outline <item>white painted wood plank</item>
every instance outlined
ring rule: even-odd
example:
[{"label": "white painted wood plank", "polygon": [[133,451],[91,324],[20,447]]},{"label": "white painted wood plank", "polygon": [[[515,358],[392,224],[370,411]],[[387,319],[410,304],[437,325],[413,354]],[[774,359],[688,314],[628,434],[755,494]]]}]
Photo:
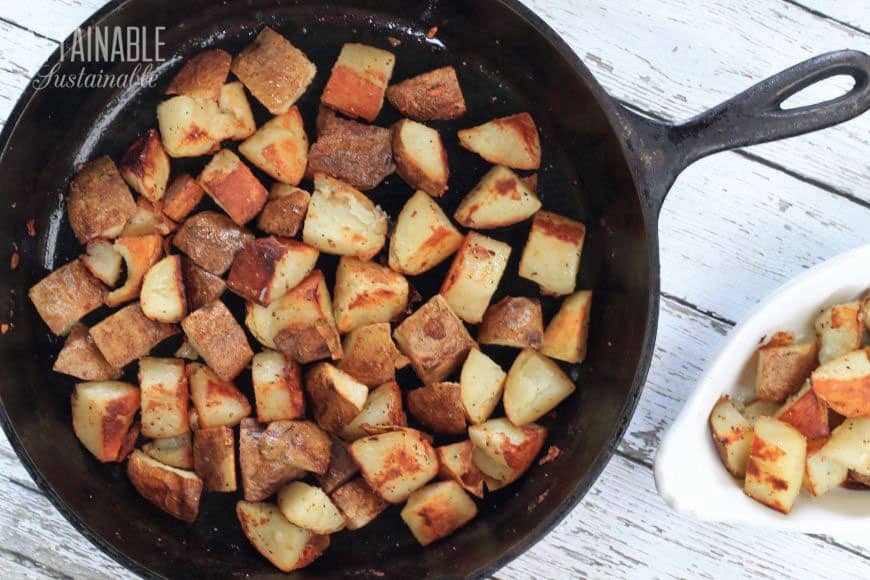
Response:
[{"label": "white painted wood plank", "polygon": [[108,2],[104,0],[51,0],[29,1],[17,0],[5,3],[2,13],[3,18],[46,37],[59,41],[64,40],[80,24]]},{"label": "white painted wood plank", "polygon": [[52,41],[41,38],[29,32],[0,20],[0,120],[5,121],[24,89],[57,45]]},{"label": "white painted wood plank", "polygon": [[796,0],[795,3],[819,13],[855,27],[864,31],[870,31],[870,4],[865,0]]}]

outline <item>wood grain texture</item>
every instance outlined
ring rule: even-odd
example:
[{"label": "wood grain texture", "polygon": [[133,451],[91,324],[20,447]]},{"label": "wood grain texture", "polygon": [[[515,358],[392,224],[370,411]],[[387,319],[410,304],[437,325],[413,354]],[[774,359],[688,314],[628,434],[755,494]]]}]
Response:
[{"label": "wood grain texture", "polygon": [[865,32],[870,31],[870,4],[864,0],[787,0],[792,3],[805,8],[822,17],[834,20]]}]

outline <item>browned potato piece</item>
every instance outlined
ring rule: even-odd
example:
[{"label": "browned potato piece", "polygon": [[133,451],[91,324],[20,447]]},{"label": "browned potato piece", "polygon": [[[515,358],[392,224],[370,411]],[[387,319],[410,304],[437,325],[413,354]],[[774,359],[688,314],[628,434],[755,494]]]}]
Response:
[{"label": "browned potato piece", "polygon": [[90,333],[95,343],[109,364],[116,368],[122,368],[132,361],[147,355],[150,351],[166,338],[174,335],[179,331],[175,325],[155,322],[146,317],[138,302],[126,306],[114,313],[90,329]]},{"label": "browned potato piece", "polygon": [[127,383],[116,381],[78,383],[71,396],[72,422],[74,432],[83,445],[101,462],[118,462],[126,436],[140,404],[140,396],[139,389]]},{"label": "browned potato piece", "polygon": [[223,380],[228,381],[234,379],[246,367],[253,357],[253,353],[248,344],[244,331],[223,303],[219,301],[215,301],[193,312],[182,321],[182,327],[189,342],[202,356],[208,366]]},{"label": "browned potato piece", "polygon": [[195,209],[202,199],[205,194],[205,192],[192,176],[188,174],[183,174],[176,177],[166,190],[163,201],[163,213],[175,222],[182,222]]},{"label": "browned potato piece", "polygon": [[708,420],[714,444],[724,466],[735,477],[741,478],[745,476],[746,466],[754,433],[753,424],[744,417],[738,408],[728,396],[723,396],[717,402],[712,409]]},{"label": "browned potato piece", "polygon": [[466,428],[465,410],[460,397],[460,387],[459,383],[440,382],[410,391],[407,397],[408,408],[410,413],[423,424],[436,433],[456,435],[464,433]]},{"label": "browned potato piece", "polygon": [[386,88],[392,75],[396,57],[390,52],[366,45],[353,43],[348,43],[343,46],[336,62],[333,67],[328,81],[321,96],[322,103],[351,117],[359,117],[371,122],[377,117],[382,106]]},{"label": "browned potato piece", "polygon": [[547,435],[547,429],[534,423],[518,426],[513,425],[507,418],[496,418],[468,428],[469,438],[474,445],[473,458],[474,463],[486,476],[487,487],[491,490],[501,488],[519,478],[530,466],[542,448]]},{"label": "browned potato piece", "polygon": [[309,323],[294,324],[279,331],[274,338],[274,343],[277,349],[292,359],[304,364],[327,358],[334,360],[342,358],[342,348],[339,336],[332,322],[325,318],[319,318]]},{"label": "browned potato piece", "polygon": [[294,106],[286,113],[277,116],[265,123],[250,137],[239,145],[239,152],[254,165],[278,181],[296,186],[304,176],[308,160],[308,140],[299,110]]},{"label": "browned potato piece", "polygon": [[326,472],[322,474],[317,474],[316,478],[320,486],[326,493],[330,494],[339,487],[342,486],[357,474],[359,469],[349,453],[347,443],[338,438],[333,436],[331,451],[328,468]]},{"label": "browned potato piece", "polygon": [[184,360],[178,359],[167,359],[146,357],[139,360],[139,382],[141,393],[142,434],[151,438],[167,438],[181,435],[189,431],[189,389]]},{"label": "browned potato piece", "polygon": [[542,353],[552,358],[570,363],[579,363],[585,360],[587,350],[588,334],[592,292],[587,290],[576,292],[564,299],[557,314],[552,318],[545,331],[540,349]]},{"label": "browned potato piece", "polygon": [[208,99],[201,99],[183,95],[178,95],[162,102],[157,107],[158,126],[165,151],[173,158],[201,156],[216,151],[221,141],[229,136],[231,124],[235,119],[230,115],[220,110],[218,101]]},{"label": "browned potato piece", "polygon": [[249,232],[233,223],[228,217],[216,212],[207,211],[195,214],[187,219],[181,226],[173,239],[173,244],[199,266],[217,276],[223,275],[230,267],[234,257],[254,236]]},{"label": "browned potato piece", "polygon": [[251,407],[247,399],[232,382],[221,380],[212,369],[198,363],[189,363],[187,367],[192,402],[197,413],[196,421],[190,420],[191,428],[195,430],[224,426],[233,426],[240,423],[242,419],[250,415]]},{"label": "browned potato piece", "polygon": [[489,344],[522,348],[540,349],[542,344],[543,324],[541,305],[539,300],[522,297],[512,297],[508,296],[487,308],[478,332],[478,341],[482,344]]},{"label": "browned potato piece", "polygon": [[193,347],[185,337],[181,344],[174,354],[175,357],[191,361],[196,361],[201,358],[199,354]]},{"label": "browned potato piece", "polygon": [[317,249],[291,239],[279,239],[271,236],[252,240],[235,256],[227,281],[228,287],[239,296],[267,307],[272,302],[297,286],[314,268],[320,253]]},{"label": "browned potato piece", "polygon": [[275,493],[286,483],[304,476],[305,471],[292,465],[275,460],[262,454],[260,446],[265,427],[252,418],[245,418],[240,425],[239,459],[244,498],[249,501],[259,501],[267,498]]},{"label": "browned potato piece", "polygon": [[415,189],[422,190],[435,197],[441,197],[447,190],[449,177],[447,154],[440,135],[437,130],[408,119],[403,119],[392,126],[392,147],[397,171],[402,178]]},{"label": "browned potato piece", "polygon": [[373,429],[402,427],[407,425],[407,419],[402,406],[402,391],[394,380],[378,386],[369,393],[362,411],[342,430],[341,435],[345,440],[354,440],[365,436],[370,433]]},{"label": "browned potato piece", "polygon": [[810,381],[807,381],[801,389],[788,398],[783,405],[774,416],[777,419],[793,426],[809,440],[828,436],[830,432],[829,425],[829,412],[828,407],[816,394],[813,390]]},{"label": "browned potato piece", "polygon": [[152,202],[158,202],[163,198],[170,173],[170,163],[158,133],[155,129],[149,129],[146,133],[137,139],[127,150],[121,159],[118,166],[121,175],[132,189]]},{"label": "browned potato piece", "polygon": [[106,295],[105,300],[106,306],[115,307],[139,297],[144,277],[148,271],[160,258],[162,254],[162,238],[158,235],[144,235],[140,236],[122,237],[117,239],[114,244],[114,248],[122,257],[126,265],[127,273],[125,282],[122,286],[111,291]]},{"label": "browned potato piece", "polygon": [[762,416],[756,422],[749,457],[746,463],[746,476],[744,482],[744,492],[750,497],[765,505],[783,513],[789,513],[800,491],[805,472],[807,443],[805,438],[792,426],[773,418]]},{"label": "browned potato piece", "polygon": [[196,310],[207,304],[220,298],[226,289],[226,284],[222,278],[198,266],[186,256],[182,256],[181,261],[183,278],[188,305],[188,311]]},{"label": "browned potato piece", "polygon": [[318,535],[290,523],[274,504],[238,501],[236,510],[243,532],[250,542],[262,555],[283,572],[288,572],[305,567],[319,557],[330,545],[330,537],[326,535]]},{"label": "browned potato piece", "polygon": [[388,502],[396,504],[405,501],[412,492],[421,487],[437,475],[438,469],[437,455],[426,434],[408,428],[386,432],[358,439],[350,445],[349,451],[360,468],[362,475],[373,490]]},{"label": "browned potato piece", "polygon": [[472,423],[482,423],[488,419],[502,398],[506,374],[499,365],[486,355],[476,348],[470,350],[463,364],[460,376],[460,394],[467,418]]},{"label": "browned potato piece", "polygon": [[409,275],[418,275],[435,267],[455,252],[461,245],[464,237],[453,225],[438,204],[425,192],[417,191],[404,205],[398,217],[396,226],[391,236],[389,250],[389,265],[391,269]]},{"label": "browned potato piece", "polygon": [[516,425],[523,425],[536,420],[548,413],[574,392],[575,386],[572,380],[555,362],[533,350],[525,349],[517,357],[509,370],[504,389],[503,403],[507,417]]},{"label": "browned potato piece", "polygon": [[435,296],[402,322],[394,332],[394,338],[399,348],[409,359],[415,371],[426,385],[443,380],[461,365],[470,349],[477,346],[462,322],[449,307],[441,294]]},{"label": "browned potato piece", "polygon": [[494,165],[502,165],[510,168],[531,170],[539,168],[541,160],[541,148],[537,128],[533,119],[527,112],[495,119],[481,125],[458,132],[459,144],[467,149],[476,153]]},{"label": "browned potato piece", "polygon": [[325,474],[328,468],[331,454],[332,443],[329,435],[312,422],[308,421],[295,421],[282,420],[271,422],[261,436],[259,442],[259,449],[261,456],[268,460],[302,469],[317,474]]},{"label": "browned potato piece", "polygon": [[464,198],[454,214],[454,219],[466,228],[481,229],[490,229],[509,226],[524,221],[533,215],[540,209],[542,204],[535,193],[529,189],[515,173],[506,167],[497,166],[492,168]]},{"label": "browned potato piece", "polygon": [[240,82],[225,83],[221,88],[219,102],[219,108],[225,120],[225,137],[235,141],[245,140],[256,132],[256,123],[245,92],[244,85]]},{"label": "browned potato piece", "polygon": [[368,388],[349,375],[329,363],[318,363],[309,369],[305,376],[304,384],[315,419],[320,427],[329,432],[338,434],[362,411],[368,396]]},{"label": "browned potato piece", "polygon": [[264,27],[255,40],[238,54],[232,62],[231,70],[257,99],[274,115],[286,113],[290,108],[304,93],[316,74],[316,67],[305,55],[280,34],[268,27]]},{"label": "browned potato piece", "polygon": [[347,335],[343,342],[343,357],[337,367],[346,372],[362,383],[371,387],[383,384],[395,380],[395,369],[404,368],[410,362],[396,347],[392,339],[390,324],[385,322],[363,326],[354,330]]},{"label": "browned potato piece", "polygon": [[467,523],[477,515],[477,506],[459,484],[454,481],[444,481],[431,484],[412,493],[401,512],[401,516],[419,543],[424,546],[449,535]]},{"label": "browned potato piece", "polygon": [[389,102],[404,116],[418,121],[437,120],[451,120],[462,116],[466,111],[466,104],[457,77],[455,67],[449,66],[436,69],[413,77],[391,86],[387,89],[386,96]]},{"label": "browned potato piece", "polygon": [[98,239],[92,241],[87,244],[86,253],[80,256],[81,263],[94,277],[107,286],[111,288],[116,285],[120,277],[123,258],[116,252],[112,243],[105,240]]},{"label": "browned potato piece", "polygon": [[450,267],[439,292],[456,315],[468,322],[474,324],[480,322],[505,271],[511,250],[508,244],[472,231],[466,236]]},{"label": "browned potato piece", "polygon": [[136,211],[127,223],[121,233],[121,237],[152,235],[156,235],[165,236],[175,231],[178,227],[174,223],[163,214],[161,208],[153,203],[144,197],[139,196],[136,201]]},{"label": "browned potato piece", "polygon": [[103,381],[121,378],[121,370],[113,367],[107,362],[91,338],[87,326],[77,322],[73,327],[66,339],[63,347],[59,353],[52,369],[53,371],[66,374],[85,381]]},{"label": "browned potato piece", "polygon": [[817,365],[817,347],[815,342],[795,344],[792,337],[783,333],[778,333],[773,339],[758,349],[755,390],[757,398],[781,402],[800,387]]},{"label": "browned potato piece", "polygon": [[191,434],[190,431],[176,437],[157,439],[143,445],[141,450],[146,454],[164,464],[181,469],[185,469],[192,470],[194,466],[193,459],[193,450]]},{"label": "browned potato piece", "polygon": [[188,59],[173,79],[165,92],[169,95],[187,95],[191,97],[218,100],[221,88],[229,73],[232,56],[225,51],[218,49],[213,49],[201,52]]},{"label": "browned potato piece", "polygon": [[384,266],[373,262],[364,262],[354,257],[344,256],[340,260],[337,268],[333,299],[334,316],[339,332],[346,333],[366,325],[391,321],[406,309],[409,289],[407,280],[401,275]]},{"label": "browned potato piece", "polygon": [[218,492],[234,492],[237,488],[235,462],[234,439],[232,428],[226,427],[214,427],[216,428],[200,429],[194,432],[193,452],[194,456],[194,471],[202,479],[205,491]]},{"label": "browned potato piece", "polygon": [[276,183],[271,187],[269,199],[258,217],[257,227],[266,233],[284,237],[295,237],[301,230],[310,200],[310,193],[296,187],[280,183]]},{"label": "browned potato piece", "polygon": [[136,450],[132,454],[127,464],[127,474],[132,484],[143,497],[162,510],[183,521],[190,523],[197,519],[203,483],[194,473],[163,464],[140,451]]},{"label": "browned potato piece", "polygon": [[540,287],[542,293],[550,295],[566,295],[574,291],[580,264],[582,249],[585,237],[585,227],[582,223],[554,213],[541,210],[535,216],[530,233],[522,254],[519,266],[519,276],[537,283]]},{"label": "browned potato piece", "polygon": [[243,226],[257,215],[265,204],[269,194],[247,166],[231,150],[221,149],[211,160],[197,178],[198,182],[218,206],[222,208],[237,225]]},{"label": "browned potato piece", "polygon": [[332,491],[330,496],[333,502],[341,511],[345,517],[347,529],[352,530],[360,529],[372,521],[390,505],[370,488],[362,477],[358,477]]},{"label": "browned potato piece", "polygon": [[140,298],[141,306],[144,314],[153,320],[168,323],[180,322],[186,315],[188,311],[188,306],[182,270],[182,258],[178,255],[170,255],[153,265],[144,276]]},{"label": "browned potato piece", "polygon": [[79,242],[83,244],[97,238],[105,238],[112,239],[120,235],[127,222],[136,211],[136,204],[131,193],[112,159],[107,156],[103,156],[82,166],[78,171],[72,181],[67,200],[67,208],[70,224]]},{"label": "browned potato piece", "polygon": [[37,311],[52,332],[57,335],[64,335],[84,316],[100,307],[103,303],[104,289],[98,281],[92,277],[80,260],[77,259],[61,267],[48,275],[30,289],[28,294]]},{"label": "browned potato piece", "polygon": [[282,353],[272,351],[265,351],[254,355],[252,370],[252,378],[258,419],[263,422],[267,422],[285,419],[297,419],[304,415],[305,405],[302,387],[301,366],[291,359],[287,359]]},{"label": "browned potato piece", "polygon": [[831,490],[839,487],[849,480],[849,469],[845,466],[828,457],[822,450],[829,439],[825,437],[820,439],[808,440],[807,449],[806,467],[803,482],[808,492],[813,496],[820,496]]},{"label": "browned potato piece", "polygon": [[834,411],[846,417],[870,417],[870,346],[846,354],[822,365],[812,372],[812,388],[816,395]]},{"label": "browned potato piece", "polygon": [[861,344],[864,332],[864,314],[860,300],[848,303],[835,305],[824,310],[815,321],[814,326],[819,338],[819,363],[823,364],[858,348]]},{"label": "browned potato piece", "polygon": [[324,491],[320,488],[301,481],[297,481],[286,484],[278,493],[277,500],[279,508],[289,522],[316,533],[325,534],[335,533],[345,528],[345,519],[343,515]]},{"label": "browned potato piece", "polygon": [[455,481],[467,491],[478,497],[483,498],[484,475],[473,462],[473,453],[474,445],[468,440],[458,442],[436,448],[439,461],[439,477],[442,479]]}]

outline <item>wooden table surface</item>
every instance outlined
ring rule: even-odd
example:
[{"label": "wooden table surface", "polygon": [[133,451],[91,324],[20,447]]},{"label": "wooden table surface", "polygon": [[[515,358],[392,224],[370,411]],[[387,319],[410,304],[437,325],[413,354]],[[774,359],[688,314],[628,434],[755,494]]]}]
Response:
[{"label": "wooden table surface", "polygon": [[[619,450],[582,503],[546,539],[495,575],[499,578],[622,578],[683,577],[700,578],[870,578],[870,533],[859,537],[796,534],[694,521],[672,513],[655,492],[651,466],[658,442],[731,327],[768,293],[799,272],[838,253],[870,241],[870,113],[845,125],[785,141],[717,155],[698,162],[682,174],[671,191],[661,216],[662,300],[656,352],[643,397]],[[647,114],[669,119],[683,119],[718,103],[768,75],[815,54],[846,47],[870,52],[870,2],[864,0],[638,0],[634,1],[526,0],[527,4],[563,36],[612,96]],[[132,575],[97,550],[61,517],[27,475],[2,433],[0,438],[0,578],[128,578]],[[0,119],[5,119],[26,84],[62,38],[104,3],[100,0],[4,0],[0,9]],[[835,81],[806,91],[809,99],[831,97],[850,85]]]}]

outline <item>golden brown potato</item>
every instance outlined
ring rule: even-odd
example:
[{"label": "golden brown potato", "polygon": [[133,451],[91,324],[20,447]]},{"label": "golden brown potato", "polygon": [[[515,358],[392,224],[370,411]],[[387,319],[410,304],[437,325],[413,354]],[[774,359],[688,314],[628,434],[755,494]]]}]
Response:
[{"label": "golden brown potato", "polygon": [[334,360],[342,358],[342,348],[339,336],[333,323],[322,317],[310,323],[294,324],[281,330],[275,335],[274,342],[277,349],[292,359],[303,364],[327,358]]},{"label": "golden brown potato", "polygon": [[282,464],[288,465],[317,474],[323,474],[327,471],[330,459],[332,443],[329,435],[311,421],[295,421],[281,420],[270,423],[259,439],[259,453],[266,459]]},{"label": "golden brown potato", "polygon": [[401,513],[402,518],[420,544],[424,546],[449,535],[466,524],[478,514],[476,505],[459,484],[454,481],[444,481],[431,484],[412,493]]},{"label": "golden brown potato", "polygon": [[513,225],[528,219],[540,209],[542,204],[535,193],[529,189],[515,173],[506,167],[497,166],[492,168],[464,198],[453,215],[456,221],[467,228],[480,229],[491,229]]},{"label": "golden brown potato", "polygon": [[324,491],[319,488],[300,481],[288,483],[279,491],[277,499],[279,508],[288,521],[293,524],[316,533],[325,534],[336,533],[345,527],[345,519],[343,515]]},{"label": "golden brown potato", "polygon": [[318,535],[290,523],[276,506],[266,503],[238,501],[236,511],[244,534],[255,548],[274,565],[283,572],[288,572],[305,567],[319,557],[329,547],[330,539],[328,535]]},{"label": "golden brown potato", "polygon": [[290,239],[282,239],[271,237],[250,240],[235,257],[227,281],[228,288],[240,296],[263,306],[267,306],[272,302],[294,288],[312,272],[320,254],[318,250],[300,242]]},{"label": "golden brown potato", "polygon": [[155,129],[149,129],[146,133],[137,139],[127,150],[121,159],[118,166],[121,175],[132,189],[152,202],[158,202],[163,198],[170,173],[170,165],[169,158],[164,149],[158,133]]},{"label": "golden brown potato", "polygon": [[523,425],[534,421],[548,413],[562,401],[574,392],[575,384],[555,362],[533,350],[525,349],[517,357],[509,370],[505,385],[503,401],[507,417],[516,425]]},{"label": "golden brown potato", "polygon": [[87,243],[86,253],[81,255],[79,259],[84,266],[94,277],[107,286],[111,288],[116,285],[120,277],[123,258],[116,252],[112,243],[101,239],[97,239]]},{"label": "golden brown potato", "polygon": [[173,158],[201,156],[216,151],[221,141],[229,136],[234,118],[220,110],[217,100],[196,98],[185,95],[178,95],[162,102],[157,107],[158,126],[165,151]]},{"label": "golden brown potato", "polygon": [[223,149],[215,154],[197,178],[198,182],[220,208],[221,207],[238,226],[243,226],[257,216],[265,204],[269,194],[247,166],[231,150]]},{"label": "golden brown potato", "polygon": [[190,421],[193,430],[224,426],[233,426],[240,423],[242,419],[250,415],[251,407],[247,399],[232,382],[221,380],[212,369],[198,363],[188,363],[187,368],[191,397],[197,416],[196,421]]},{"label": "golden brown potato", "polygon": [[772,418],[762,416],[756,421],[749,457],[746,463],[746,475],[744,483],[744,492],[750,497],[774,509],[787,514],[790,510],[800,491],[805,469],[807,443],[803,435],[790,425]]},{"label": "golden brown potato", "polygon": [[800,388],[817,364],[817,347],[815,342],[793,344],[793,337],[784,333],[778,333],[770,341],[758,348],[758,360],[756,370],[756,379],[755,390],[757,398],[780,402],[784,401],[788,396]]},{"label": "golden brown potato", "polygon": [[231,70],[256,98],[274,115],[285,114],[303,94],[316,74],[316,66],[299,50],[280,34],[268,27],[264,27],[255,40],[238,54],[232,62]]},{"label": "golden brown potato", "polygon": [[417,191],[404,205],[398,217],[396,226],[390,239],[389,254],[389,265],[391,269],[409,275],[418,275],[435,267],[459,249],[464,239],[462,235],[453,225],[438,204],[425,192]]},{"label": "golden brown potato", "polygon": [[216,212],[207,211],[195,214],[187,219],[180,227],[173,239],[173,244],[199,266],[217,276],[221,276],[229,269],[236,254],[254,237],[251,233],[235,224],[226,216]]},{"label": "golden brown potato", "polygon": [[476,153],[490,163],[517,169],[535,170],[539,168],[541,160],[541,148],[537,128],[533,119],[527,112],[495,119],[481,125],[458,132],[459,144],[467,149]]},{"label": "golden brown potato", "polygon": [[459,383],[437,382],[408,392],[407,401],[409,412],[424,425],[436,433],[456,435],[465,433],[466,423],[465,410],[461,400],[461,391]]},{"label": "golden brown potato", "polygon": [[870,417],[870,347],[862,349],[854,351],[832,360],[822,365],[812,372],[811,379],[813,392],[834,411],[846,417]]},{"label": "golden brown potato", "polygon": [[189,431],[189,389],[184,360],[146,357],[139,360],[139,382],[141,393],[142,426],[141,431],[144,436],[152,438],[168,438],[181,435]]},{"label": "golden brown potato", "polygon": [[127,474],[132,484],[143,497],[162,510],[183,521],[191,523],[197,519],[203,482],[193,473],[163,464],[140,451],[136,450],[132,454],[127,464]]},{"label": "golden brown potato", "polygon": [[263,422],[267,422],[285,419],[297,419],[304,415],[305,405],[302,387],[301,367],[295,361],[288,359],[281,353],[269,350],[254,355],[252,367],[252,379],[258,419]]},{"label": "golden brown potato", "polygon": [[299,184],[304,175],[308,162],[308,140],[299,110],[294,106],[286,113],[277,116],[264,124],[250,137],[239,145],[239,152],[254,165],[278,181],[295,186]]},{"label": "golden brown potato", "polygon": [[196,310],[220,298],[226,289],[226,284],[222,278],[198,266],[189,257],[181,256],[182,275],[188,304],[188,311]]},{"label": "golden brown potato", "polygon": [[239,375],[253,358],[253,354],[244,331],[223,303],[218,300],[200,308],[186,317],[181,324],[188,341],[201,355],[207,364],[222,380],[229,381]]},{"label": "golden brown potato", "polygon": [[828,441],[822,449],[822,454],[828,459],[846,467],[852,472],[862,476],[870,476],[870,417],[857,417],[847,419],[834,429]]},{"label": "golden brown potato", "polygon": [[235,141],[245,140],[256,132],[256,123],[242,83],[238,82],[223,84],[220,91],[219,108],[226,120],[226,130],[225,137]]},{"label": "golden brown potato", "polygon": [[735,477],[741,478],[745,476],[747,462],[754,433],[753,424],[744,417],[738,408],[728,396],[723,396],[717,402],[712,409],[708,420],[714,444],[724,466]]},{"label": "golden brown potato", "polygon": [[82,166],[78,171],[72,181],[67,200],[67,209],[70,225],[80,243],[84,244],[97,238],[113,239],[120,235],[127,222],[136,212],[136,204],[130,191],[112,159],[107,156],[103,156]]},{"label": "golden brown potato", "polygon": [[192,176],[188,174],[183,174],[175,178],[166,190],[163,201],[163,213],[175,222],[183,222],[188,216],[199,204],[205,194],[205,192]]},{"label": "golden brown potato", "polygon": [[193,452],[194,456],[194,472],[202,479],[204,491],[217,492],[233,492],[237,489],[233,432],[231,428],[223,426],[211,428],[201,429],[194,432]]},{"label": "golden brown potato", "polygon": [[386,96],[389,102],[404,116],[417,121],[438,120],[453,120],[466,113],[466,104],[457,77],[455,67],[449,66],[436,69],[413,77],[391,86],[387,89]]},{"label": "golden brown potato", "polygon": [[148,271],[160,258],[162,254],[162,237],[152,234],[139,236],[123,237],[117,239],[114,244],[115,251],[121,255],[125,263],[127,272],[125,283],[120,287],[109,292],[105,298],[106,306],[115,307],[139,297],[144,277]]},{"label": "golden brown potato", "polygon": [[359,469],[348,452],[348,444],[333,435],[331,451],[328,468],[326,472],[322,474],[317,474],[316,478],[320,486],[326,493],[330,494],[338,488],[346,483],[358,473]]},{"label": "golden brown potato", "polygon": [[313,415],[319,426],[330,433],[338,434],[363,410],[368,394],[368,388],[349,375],[329,363],[318,363],[310,368],[305,375],[304,385],[312,410]]},{"label": "golden brown potato", "polygon": [[396,57],[390,52],[362,44],[348,43],[343,46],[336,62],[333,67],[328,81],[321,96],[322,103],[351,117],[359,117],[371,122],[377,117],[382,106],[386,88],[392,75]]},{"label": "golden brown potato", "polygon": [[132,361],[147,355],[152,349],[165,339],[178,333],[177,326],[153,321],[146,317],[142,311],[139,303],[134,303],[124,307],[106,318],[91,328],[90,333],[95,343],[109,364],[116,368],[122,368]]},{"label": "golden brown potato", "polygon": [[392,126],[392,148],[398,174],[414,189],[422,190],[435,197],[441,197],[448,189],[449,171],[447,153],[438,131],[422,124],[408,119],[403,119]]},{"label": "golden brown potato", "polygon": [[820,345],[818,356],[820,365],[839,357],[858,348],[861,344],[864,332],[864,314],[860,300],[847,303],[835,305],[824,310],[815,321],[814,326],[819,339]]},{"label": "golden brown potato", "polygon": [[342,512],[346,520],[347,529],[352,530],[360,529],[372,521],[390,505],[370,488],[362,477],[357,477],[334,490],[330,496],[333,502]]},{"label": "golden brown potato", "polygon": [[123,229],[120,237],[125,237],[151,235],[156,235],[165,236],[173,232],[177,229],[176,225],[162,213],[162,209],[159,207],[160,201],[156,204],[141,196],[136,199],[136,211],[127,223]]},{"label": "golden brown potato", "polygon": [[342,256],[337,267],[333,299],[334,316],[339,332],[345,333],[367,325],[382,322],[390,322],[406,309],[409,289],[407,280],[402,275],[374,262],[365,262],[350,256]]},{"label": "golden brown potato", "polygon": [[80,323],[76,323],[69,333],[63,347],[59,353],[52,369],[53,371],[66,374],[85,381],[103,381],[117,379],[122,375],[121,370],[113,367],[107,362],[91,338],[87,327]]},{"label": "golden brown potato", "polygon": [[343,341],[343,356],[337,366],[365,385],[371,387],[383,384],[394,380],[396,369],[404,368],[410,361],[399,351],[392,340],[390,324],[383,322],[360,327],[350,332]]},{"label": "golden brown potato", "polygon": [[585,360],[587,351],[589,322],[592,294],[590,290],[576,292],[566,297],[557,313],[546,327],[540,349],[543,354],[555,359],[570,363],[579,363]]},{"label": "golden brown potato", "polygon": [[438,474],[438,459],[435,451],[425,434],[415,430],[406,428],[357,439],[349,447],[350,454],[359,466],[362,475],[371,488],[387,502],[395,504],[404,502],[412,492],[421,487]]},{"label": "golden brown potato", "polygon": [[409,359],[413,368],[425,385],[444,380],[461,365],[470,349],[477,346],[460,319],[452,311],[440,294],[433,297],[399,325],[394,332],[394,338],[399,348]]},{"label": "golden brown potato", "polygon": [[472,424],[481,423],[489,418],[502,397],[506,375],[499,365],[475,347],[469,352],[461,370],[460,381],[460,397],[467,417]]},{"label": "golden brown potato", "polygon": [[116,381],[78,383],[71,397],[72,421],[75,434],[84,446],[101,462],[114,462],[124,458],[120,456],[128,431],[140,406],[140,393],[138,388],[127,383]]},{"label": "golden brown potato", "polygon": [[101,306],[104,298],[104,287],[89,273],[80,260],[76,259],[51,273],[30,288],[28,295],[42,319],[55,335],[64,335],[83,317]]},{"label": "golden brown potato", "polygon": [[167,95],[187,95],[192,97],[216,100],[220,97],[220,90],[229,73],[232,56],[225,51],[218,49],[214,49],[201,52],[188,59],[175,76],[166,90]]},{"label": "golden brown potato", "polygon": [[354,440],[366,436],[374,428],[388,427],[390,428],[407,426],[407,419],[402,406],[402,391],[394,380],[381,385],[370,391],[361,412],[355,416],[351,422],[342,430],[341,435],[345,440]]},{"label": "golden brown potato", "polygon": [[828,407],[822,400],[818,398],[812,388],[810,381],[807,381],[801,389],[790,397],[773,417],[793,426],[809,440],[828,436],[830,432],[829,427]]},{"label": "golden brown potato", "polygon": [[521,427],[513,425],[507,418],[489,419],[481,424],[469,426],[469,438],[474,445],[473,456],[474,464],[485,474],[487,487],[491,490],[498,489],[516,480],[529,468],[541,449],[547,436],[547,429],[534,423],[527,424]]},{"label": "golden brown potato", "polygon": [[310,200],[310,194],[299,188],[280,183],[276,183],[271,187],[269,199],[258,217],[257,227],[266,233],[288,238],[297,236],[302,227]]},{"label": "golden brown potato", "polygon": [[465,321],[473,324],[481,322],[485,312],[506,268],[511,249],[507,244],[472,231],[467,234],[452,263],[439,292],[454,312]]},{"label": "golden brown potato", "polygon": [[512,297],[508,296],[487,308],[478,332],[478,341],[482,344],[489,344],[521,348],[540,349],[544,332],[541,305],[539,300],[522,297]]},{"label": "golden brown potato", "polygon": [[455,481],[467,491],[480,498],[483,498],[484,475],[473,462],[473,452],[474,446],[469,439],[436,448],[439,461],[439,475],[441,479]]},{"label": "golden brown potato", "polygon": [[147,317],[159,322],[171,323],[180,322],[186,315],[188,311],[188,305],[183,275],[181,255],[170,255],[156,263],[148,270],[143,279],[140,301],[143,312]]},{"label": "golden brown potato", "polygon": [[814,496],[820,496],[846,483],[849,477],[849,469],[826,456],[822,451],[828,440],[828,436],[808,441],[806,465],[804,477],[804,485],[809,493]]},{"label": "golden brown potato", "polygon": [[267,498],[275,493],[286,483],[304,476],[305,471],[292,465],[278,461],[261,453],[260,443],[266,427],[258,423],[256,419],[247,418],[242,420],[240,426],[239,455],[240,471],[244,495],[244,499],[250,501],[259,501]]},{"label": "golden brown potato", "polygon": [[522,254],[519,266],[519,276],[531,280],[539,285],[542,293],[550,295],[570,295],[574,290],[579,269],[583,244],[585,237],[585,228],[584,224],[557,214],[541,210],[535,216],[530,233]]},{"label": "golden brown potato", "polygon": [[181,469],[192,470],[194,466],[193,459],[193,448],[191,435],[190,431],[175,437],[160,439],[156,439],[142,446],[142,451],[151,457],[164,464]]}]

